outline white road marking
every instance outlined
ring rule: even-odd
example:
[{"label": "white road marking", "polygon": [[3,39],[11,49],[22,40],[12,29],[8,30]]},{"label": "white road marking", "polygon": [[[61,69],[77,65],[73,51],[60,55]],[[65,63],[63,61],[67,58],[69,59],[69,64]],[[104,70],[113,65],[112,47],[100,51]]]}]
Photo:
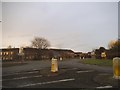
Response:
[{"label": "white road marking", "polygon": [[25,79],[32,78],[42,77],[42,75],[37,75],[39,76],[33,76],[25,77],[21,77],[9,79],[3,79],[2,81],[15,80]]},{"label": "white road marking", "polygon": [[65,79],[53,81],[45,82],[38,83],[28,84],[20,86],[18,87],[25,87],[38,85],[50,84],[54,83],[63,82],[76,80],[73,78],[69,79]]},{"label": "white road marking", "polygon": [[35,70],[39,70],[37,69],[32,69]]},{"label": "white road marking", "polygon": [[100,75],[111,75],[106,73],[100,73],[102,74],[97,74]]},{"label": "white road marking", "polygon": [[89,72],[93,72],[95,70],[90,70],[88,71],[78,71],[75,73],[80,73]]},{"label": "white road marking", "polygon": [[66,69],[69,70],[75,70],[79,68],[69,68],[71,69]]},{"label": "white road marking", "polygon": [[99,89],[106,88],[112,88],[112,86],[101,86],[99,87],[95,87]]},{"label": "white road marking", "polygon": [[77,68],[73,68],[73,70],[79,69]]},{"label": "white road marking", "polygon": [[1,76],[8,76],[13,75],[24,74],[34,73],[38,73],[40,71],[34,71],[32,72],[27,72],[21,73],[21,72],[9,74],[3,75]]}]

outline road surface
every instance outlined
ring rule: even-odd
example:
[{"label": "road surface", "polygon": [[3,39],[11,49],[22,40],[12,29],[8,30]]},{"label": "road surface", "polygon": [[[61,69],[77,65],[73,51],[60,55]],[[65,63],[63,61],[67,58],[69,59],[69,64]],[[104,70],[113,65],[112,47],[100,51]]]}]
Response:
[{"label": "road surface", "polygon": [[24,62],[28,64],[26,64],[19,66],[7,67],[3,67],[2,86],[2,88],[117,88],[118,86],[118,81],[113,78],[113,72],[111,67],[102,67],[94,65],[89,65],[81,64],[79,61],[79,59],[72,59],[70,60],[58,61],[59,69],[59,71],[55,73],[51,73],[50,68],[51,70],[51,61],[47,60],[43,61],[30,61]]}]

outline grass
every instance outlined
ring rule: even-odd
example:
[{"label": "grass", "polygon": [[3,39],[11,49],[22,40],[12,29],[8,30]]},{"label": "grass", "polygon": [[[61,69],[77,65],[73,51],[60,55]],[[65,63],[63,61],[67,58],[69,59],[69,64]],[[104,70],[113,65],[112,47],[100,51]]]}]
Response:
[{"label": "grass", "polygon": [[113,63],[113,61],[108,59],[83,59],[85,60],[81,60],[80,62],[86,64],[96,65],[103,66],[107,66],[112,67]]}]

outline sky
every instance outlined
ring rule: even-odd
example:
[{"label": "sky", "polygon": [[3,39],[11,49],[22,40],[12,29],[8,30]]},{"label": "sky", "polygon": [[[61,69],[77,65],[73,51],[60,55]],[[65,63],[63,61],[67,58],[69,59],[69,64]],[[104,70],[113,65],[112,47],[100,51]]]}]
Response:
[{"label": "sky", "polygon": [[0,1],[0,47],[2,47],[2,21],[1,23],[2,19],[2,3]]},{"label": "sky", "polygon": [[73,51],[82,52],[87,52],[100,47],[101,46],[106,48],[108,47],[108,43],[112,40],[117,40],[118,38],[118,3],[116,2],[3,2],[2,5],[2,44],[1,48],[5,48],[9,46],[10,45],[13,47],[29,46],[31,45],[31,41],[37,36],[46,38],[51,44],[51,48],[68,49],[72,49]]}]

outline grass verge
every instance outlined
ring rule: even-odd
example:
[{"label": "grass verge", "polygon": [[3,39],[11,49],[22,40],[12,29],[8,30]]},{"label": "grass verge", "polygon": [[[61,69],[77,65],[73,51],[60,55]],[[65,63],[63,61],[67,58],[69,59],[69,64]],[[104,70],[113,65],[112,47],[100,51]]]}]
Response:
[{"label": "grass verge", "polygon": [[80,60],[80,63],[93,65],[106,66],[112,67],[113,65],[113,61],[108,59],[85,59],[83,60],[84,59]]}]

